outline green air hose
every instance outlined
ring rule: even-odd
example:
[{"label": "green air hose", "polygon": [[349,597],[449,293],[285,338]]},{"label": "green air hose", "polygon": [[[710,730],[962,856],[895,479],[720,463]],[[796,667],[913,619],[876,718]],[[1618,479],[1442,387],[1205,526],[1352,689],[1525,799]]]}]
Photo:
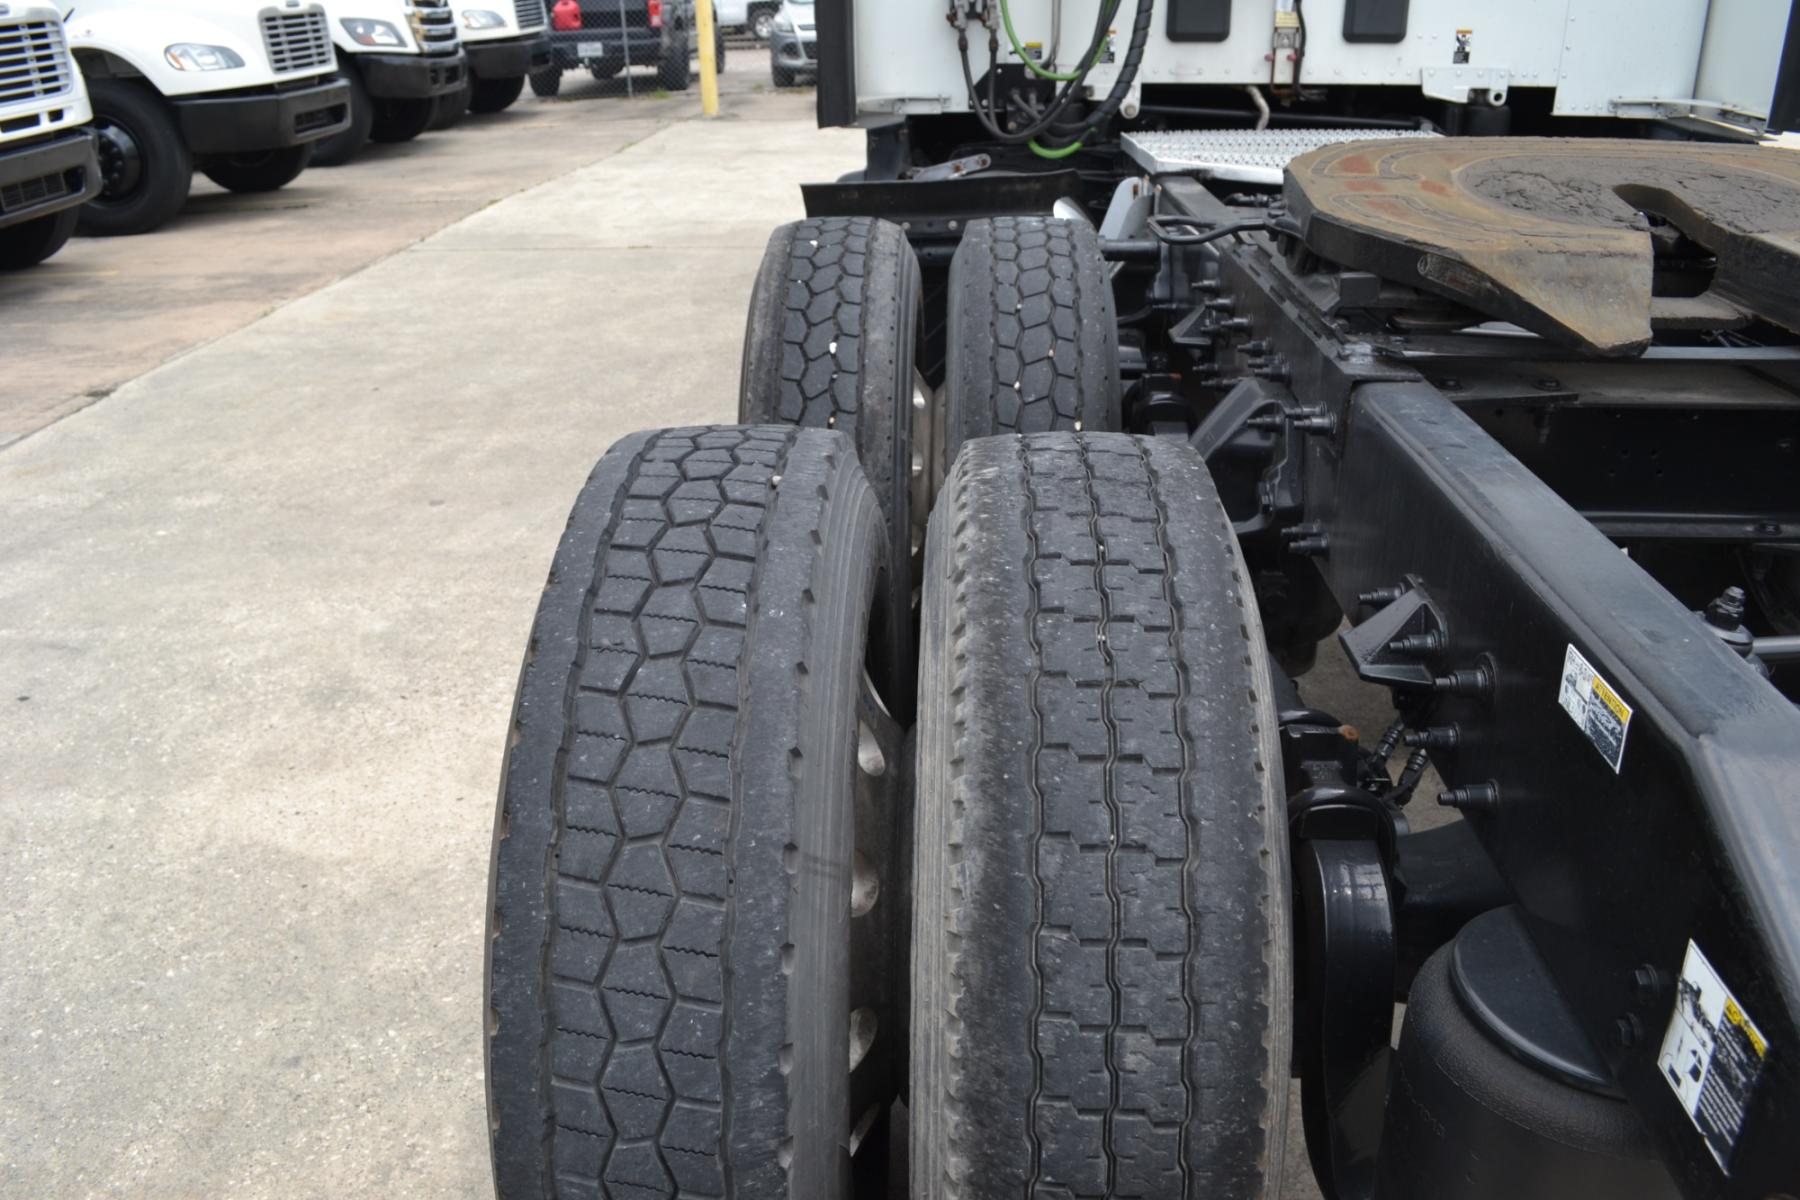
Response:
[{"label": "green air hose", "polygon": [[1060,160],[1071,156],[1082,148],[1082,142],[1078,141],[1066,147],[1055,149],[1045,148],[1034,138],[1029,144],[1029,148],[1037,155],[1043,158],[1051,160]]},{"label": "green air hose", "polygon": [[1052,71],[1038,64],[1027,52],[1017,35],[1011,18],[1008,0],[1000,0],[999,6],[1005,30],[1013,50],[1030,72],[1041,79],[1058,82],[1068,82],[1078,79],[1104,56],[1109,39],[1101,38],[1092,63],[1085,69],[1079,69],[1065,74]]}]

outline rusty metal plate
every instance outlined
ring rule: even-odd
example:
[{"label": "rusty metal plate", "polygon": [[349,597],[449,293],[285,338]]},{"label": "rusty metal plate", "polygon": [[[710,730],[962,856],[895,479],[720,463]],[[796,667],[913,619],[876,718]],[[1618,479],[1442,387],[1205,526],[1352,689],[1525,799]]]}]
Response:
[{"label": "rusty metal plate", "polygon": [[1636,354],[1650,343],[1654,252],[1647,213],[1665,221],[1717,259],[1706,297],[1794,331],[1800,324],[1800,153],[1773,148],[1599,139],[1463,138],[1426,141],[1371,141],[1327,147],[1294,159],[1285,175],[1285,195],[1309,248],[1326,259],[1455,299],[1491,316],[1608,356]]}]

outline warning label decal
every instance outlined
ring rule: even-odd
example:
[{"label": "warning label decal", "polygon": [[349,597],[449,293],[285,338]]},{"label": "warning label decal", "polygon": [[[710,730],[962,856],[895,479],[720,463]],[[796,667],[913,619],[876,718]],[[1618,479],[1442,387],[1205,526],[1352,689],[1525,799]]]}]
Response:
[{"label": "warning label decal", "polygon": [[1569,645],[1566,652],[1558,700],[1616,773],[1620,770],[1626,738],[1632,716],[1632,709],[1574,646]]},{"label": "warning label decal", "polygon": [[1722,1168],[1729,1172],[1730,1158],[1768,1054],[1766,1040],[1697,946],[1689,941],[1681,973],[1676,1008],[1662,1045],[1659,1068]]}]

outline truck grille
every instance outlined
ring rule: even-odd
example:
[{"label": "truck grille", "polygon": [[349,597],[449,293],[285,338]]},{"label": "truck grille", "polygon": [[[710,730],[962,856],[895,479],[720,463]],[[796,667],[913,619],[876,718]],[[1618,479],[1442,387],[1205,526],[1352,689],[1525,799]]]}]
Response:
[{"label": "truck grille", "polygon": [[413,0],[410,10],[410,17],[415,37],[424,54],[450,54],[459,50],[459,40],[456,28],[456,18],[448,0]]},{"label": "truck grille", "polygon": [[521,30],[527,32],[542,28],[547,24],[547,18],[544,0],[516,0],[514,5],[516,22]]},{"label": "truck grille", "polygon": [[274,72],[280,74],[289,72],[330,70],[334,64],[334,52],[325,13],[317,8],[305,11],[293,12],[265,11],[260,18],[264,41]]},{"label": "truck grille", "polygon": [[17,102],[58,95],[70,91],[73,81],[73,69],[60,23],[53,21],[28,21],[0,25],[0,103]]}]

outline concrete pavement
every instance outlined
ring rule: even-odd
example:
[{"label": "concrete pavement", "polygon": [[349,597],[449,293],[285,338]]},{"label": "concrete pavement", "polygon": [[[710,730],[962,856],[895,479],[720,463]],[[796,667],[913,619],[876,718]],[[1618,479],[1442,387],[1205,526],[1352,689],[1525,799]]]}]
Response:
[{"label": "concrete pavement", "polygon": [[798,180],[833,176],[855,164],[860,138],[811,131],[807,96],[744,97],[729,119],[701,125],[686,98],[615,153],[520,195],[190,351],[0,453],[0,668],[7,710],[0,773],[0,886],[7,895],[0,1007],[0,1195],[27,1197],[479,1197],[488,1186],[480,1056],[481,928],[494,791],[511,691],[533,606],[568,505],[595,459],[615,437],[646,424],[730,419],[748,288],[770,227],[800,214]]},{"label": "concrete pavement", "polygon": [[[319,208],[303,237],[281,196],[215,221],[205,205],[166,234],[127,243],[76,243],[54,269],[0,294],[10,327],[83,355],[66,376],[44,356],[34,394],[8,370],[6,412],[29,435],[0,451],[0,731],[0,889],[7,895],[0,1005],[0,1195],[27,1197],[479,1197],[489,1194],[480,1052],[481,938],[493,800],[511,694],[531,614],[569,504],[594,461],[616,437],[644,426],[731,418],[745,303],[770,227],[800,214],[799,181],[832,177],[859,164],[860,136],[812,129],[809,96],[744,92],[719,122],[699,122],[692,98],[617,104],[590,129],[555,105],[524,106],[520,130],[550,122],[567,156],[547,164],[511,143],[512,129],[459,130],[363,166],[371,194]],[[445,139],[462,139],[470,178],[426,155]],[[1303,1175],[1296,1119],[1289,1160]]]}]

